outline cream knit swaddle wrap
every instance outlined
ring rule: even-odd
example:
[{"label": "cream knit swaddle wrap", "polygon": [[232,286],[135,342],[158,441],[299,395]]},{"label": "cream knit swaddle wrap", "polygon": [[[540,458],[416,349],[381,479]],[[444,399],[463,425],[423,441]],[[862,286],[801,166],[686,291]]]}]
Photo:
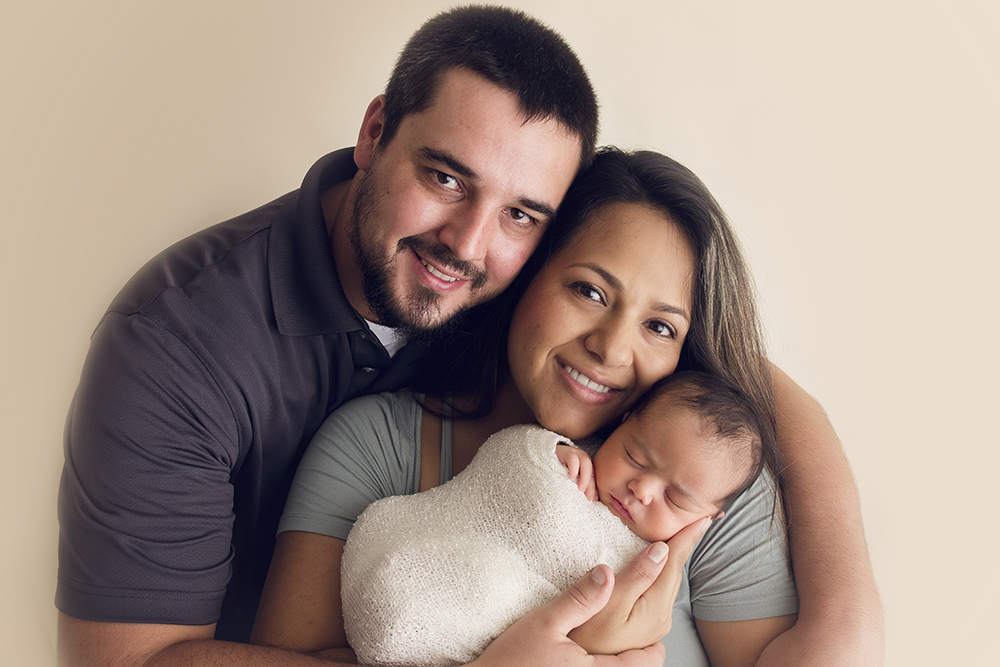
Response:
[{"label": "cream knit swaddle wrap", "polygon": [[555,456],[555,444],[571,442],[537,426],[513,426],[494,435],[482,446],[468,467],[447,484],[416,495],[385,498],[374,503],[360,516],[349,535],[342,561],[343,614],[348,639],[361,664],[423,666],[464,664],[476,658],[497,635],[527,612],[551,600],[597,564],[605,563],[617,572],[648,543],[632,533],[600,503],[587,501]]}]

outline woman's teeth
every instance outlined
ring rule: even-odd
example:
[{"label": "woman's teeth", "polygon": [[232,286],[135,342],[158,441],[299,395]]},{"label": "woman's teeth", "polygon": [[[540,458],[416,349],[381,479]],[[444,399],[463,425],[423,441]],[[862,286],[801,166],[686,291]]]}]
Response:
[{"label": "woman's teeth", "polygon": [[563,365],[564,368],[571,377],[579,384],[598,393],[606,393],[610,391],[610,387],[597,383],[593,381],[575,369],[565,365]]},{"label": "woman's teeth", "polygon": [[440,279],[447,282],[454,282],[460,280],[459,278],[446,275],[441,272],[427,262],[421,258],[420,261],[431,274]]}]

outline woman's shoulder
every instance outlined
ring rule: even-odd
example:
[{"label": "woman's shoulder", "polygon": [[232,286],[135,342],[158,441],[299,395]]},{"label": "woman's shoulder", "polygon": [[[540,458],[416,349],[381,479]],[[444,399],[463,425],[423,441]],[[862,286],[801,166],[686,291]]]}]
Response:
[{"label": "woman's shoulder", "polygon": [[408,390],[385,392],[358,397],[345,403],[328,415],[312,439],[311,448],[326,448],[334,445],[341,447],[350,442],[369,443],[378,442],[406,447],[411,446],[415,431],[419,428],[421,409],[419,401],[420,396]]}]

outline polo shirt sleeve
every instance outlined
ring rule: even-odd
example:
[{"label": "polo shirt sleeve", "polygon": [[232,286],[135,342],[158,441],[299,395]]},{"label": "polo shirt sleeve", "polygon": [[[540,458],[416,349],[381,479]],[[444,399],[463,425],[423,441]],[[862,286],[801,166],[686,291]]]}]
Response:
[{"label": "polo shirt sleeve", "polygon": [[312,439],[297,470],[277,532],[294,530],[321,534],[345,540],[358,516],[373,502],[385,497],[415,493],[419,487],[419,447],[420,407],[409,392],[397,394],[385,393],[360,397],[343,405],[328,417]]},{"label": "polo shirt sleeve", "polygon": [[798,599],[792,574],[786,539],[775,502],[772,476],[765,471],[750,489],[738,498],[727,511],[725,517],[712,525],[692,554],[689,573],[691,604],[694,617],[708,621],[730,621],[758,619],[797,613]]},{"label": "polo shirt sleeve", "polygon": [[96,330],[66,427],[65,461],[60,490],[60,560],[56,601],[58,609],[72,616],[97,621],[206,624],[217,621],[230,572],[233,507],[232,471],[237,464],[239,435],[233,410],[217,381],[194,352],[179,338],[144,316],[109,312]]}]

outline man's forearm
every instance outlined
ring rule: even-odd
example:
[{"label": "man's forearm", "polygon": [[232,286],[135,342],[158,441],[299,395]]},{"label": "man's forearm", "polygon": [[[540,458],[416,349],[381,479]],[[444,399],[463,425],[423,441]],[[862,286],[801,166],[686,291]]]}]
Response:
[{"label": "man's forearm", "polygon": [[89,621],[72,617],[61,613],[59,617],[59,667],[173,667],[183,665],[187,667],[328,667],[332,664],[351,664],[333,662],[336,654],[331,653],[311,655],[268,646],[242,644],[213,640],[214,626],[189,626],[131,623],[112,623]]},{"label": "man's forearm", "polygon": [[829,656],[831,664],[881,665],[884,661],[883,613],[871,566],[864,534],[857,488],[845,453],[822,407],[781,371],[774,368],[774,383],[777,412],[778,441],[785,464],[786,503],[793,568],[800,601],[799,620],[791,634],[811,647],[809,664],[822,664],[823,655]]},{"label": "man's forearm", "polygon": [[311,654],[299,653],[275,647],[208,640],[197,640],[173,645],[159,652],[142,667],[178,667],[182,666],[213,667],[333,667],[340,665],[354,665],[353,662],[338,661],[337,656],[329,653]]}]

